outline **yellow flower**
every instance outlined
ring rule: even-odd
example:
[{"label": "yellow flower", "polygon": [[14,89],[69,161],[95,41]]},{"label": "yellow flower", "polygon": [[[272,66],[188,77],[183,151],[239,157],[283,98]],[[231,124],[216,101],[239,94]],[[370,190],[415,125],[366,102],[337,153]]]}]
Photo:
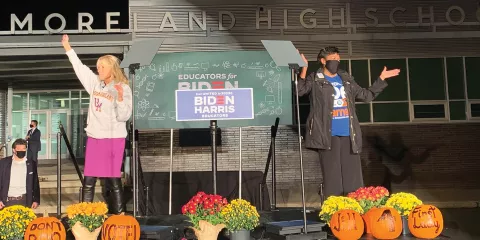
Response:
[{"label": "yellow flower", "polygon": [[400,193],[392,194],[390,198],[386,202],[385,206],[390,207],[396,209],[399,213],[400,215],[404,216],[408,216],[412,209],[419,205],[423,204],[424,203],[420,200],[414,195],[409,193],[401,192]]},{"label": "yellow flower", "polygon": [[321,210],[319,214],[320,218],[326,222],[328,225],[329,223],[332,215],[336,212],[340,210],[348,209],[353,210],[359,213],[359,214],[363,214],[363,210],[359,203],[355,200],[351,198],[340,196],[330,196],[323,204],[321,208]]}]

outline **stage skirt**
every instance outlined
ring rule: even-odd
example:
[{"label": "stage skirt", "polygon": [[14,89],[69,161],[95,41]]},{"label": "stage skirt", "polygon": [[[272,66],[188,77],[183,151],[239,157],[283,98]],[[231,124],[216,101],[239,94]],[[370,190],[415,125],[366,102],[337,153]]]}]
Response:
[{"label": "stage skirt", "polygon": [[85,159],[84,176],[95,177],[110,177],[121,178],[121,168],[124,154],[125,142],[125,138],[96,139],[89,137],[87,139]]}]

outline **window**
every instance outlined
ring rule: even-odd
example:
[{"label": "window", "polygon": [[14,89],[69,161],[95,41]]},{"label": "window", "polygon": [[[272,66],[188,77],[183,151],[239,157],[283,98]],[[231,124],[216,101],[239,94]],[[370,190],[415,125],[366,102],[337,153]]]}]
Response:
[{"label": "window", "polygon": [[466,75],[467,81],[467,89],[468,99],[480,99],[480,90],[479,92],[480,86],[480,57],[466,57],[465,60]]},{"label": "window", "polygon": [[27,110],[27,93],[15,93],[13,94],[12,105],[12,110],[15,111]]},{"label": "window", "polygon": [[369,78],[368,60],[351,60],[351,73],[350,73],[354,78],[356,83],[357,82],[361,87],[366,88],[370,87]]},{"label": "window", "polygon": [[449,105],[450,111],[450,120],[466,120],[466,114],[465,101],[450,101],[450,107]]},{"label": "window", "polygon": [[445,119],[446,117],[446,104],[442,103],[444,104],[413,104],[413,109],[414,119]]},{"label": "window", "polygon": [[471,118],[480,118],[480,101],[478,102],[470,103],[470,112]]},{"label": "window", "polygon": [[370,69],[372,85],[376,81],[383,70],[385,65],[389,69],[399,68],[401,71],[400,75],[394,78],[387,80],[389,85],[376,99],[375,101],[408,101],[408,88],[406,68],[406,59],[377,59],[373,60],[370,60]]},{"label": "window", "polygon": [[409,120],[409,103],[374,103],[373,108],[374,122],[408,122]]},{"label": "window", "polygon": [[464,77],[464,73],[463,58],[461,57],[456,57],[454,58],[446,58],[447,71],[448,91],[449,99],[452,100],[465,99]]},{"label": "window", "polygon": [[410,91],[411,101],[419,100],[446,100],[445,91],[445,86],[443,58],[420,58],[418,59],[408,59]]},{"label": "window", "polygon": [[370,104],[361,103],[357,103],[356,106],[356,112],[358,119],[360,123],[369,122],[371,122],[370,117]]}]

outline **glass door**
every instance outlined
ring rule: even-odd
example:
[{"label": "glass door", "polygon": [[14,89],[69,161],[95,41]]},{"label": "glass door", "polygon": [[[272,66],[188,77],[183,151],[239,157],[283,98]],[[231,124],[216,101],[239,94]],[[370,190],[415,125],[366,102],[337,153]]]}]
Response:
[{"label": "glass door", "polygon": [[[50,127],[50,141],[51,145],[50,150],[50,158],[54,160],[57,156],[57,133],[61,131],[59,127],[61,123],[64,128],[69,139],[70,145],[72,140],[70,140],[68,115],[66,110],[51,110],[50,113],[50,118],[49,120],[50,124],[49,129]],[[66,159],[68,151],[65,141],[62,135],[61,144],[61,157]]]},{"label": "glass door", "polygon": [[[29,121],[27,126],[30,125],[31,120],[35,120],[39,123],[37,127],[41,134],[41,150],[38,154],[38,159],[49,159],[48,153],[49,133],[47,130],[49,129],[49,123],[48,119],[49,115],[48,111],[31,111],[31,116],[30,121]],[[24,138],[26,137],[28,130],[23,137]]]},{"label": "glass door", "polygon": [[[59,124],[62,124],[67,134],[70,138],[69,120],[69,116],[67,110],[32,110],[30,120],[38,120],[38,128],[41,132],[41,150],[38,155],[38,159],[56,159],[57,155],[57,133],[60,132]],[[66,158],[68,152],[65,141],[62,136],[62,143],[61,148],[62,158]]]}]

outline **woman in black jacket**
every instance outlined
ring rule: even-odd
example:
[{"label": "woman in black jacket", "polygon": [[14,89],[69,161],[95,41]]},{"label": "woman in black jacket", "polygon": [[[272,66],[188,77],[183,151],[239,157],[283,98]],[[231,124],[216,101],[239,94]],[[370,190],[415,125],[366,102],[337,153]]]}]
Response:
[{"label": "woman in black jacket", "polygon": [[[340,59],[338,47],[325,47],[318,55],[318,61],[324,66],[306,77],[307,67],[302,68],[298,83],[299,96],[309,95],[310,103],[310,113],[307,119],[307,128],[305,142],[307,148],[318,150],[321,164],[325,198],[334,195],[340,196],[345,195],[363,186],[363,180],[360,156],[362,145],[362,138],[360,125],[355,110],[355,100],[369,102],[379,95],[387,85],[386,79],[396,76],[400,73],[400,69],[387,70],[386,66],[376,81],[367,89],[358,85],[350,74],[343,70],[339,69]],[[303,61],[308,62],[302,53]]]}]

